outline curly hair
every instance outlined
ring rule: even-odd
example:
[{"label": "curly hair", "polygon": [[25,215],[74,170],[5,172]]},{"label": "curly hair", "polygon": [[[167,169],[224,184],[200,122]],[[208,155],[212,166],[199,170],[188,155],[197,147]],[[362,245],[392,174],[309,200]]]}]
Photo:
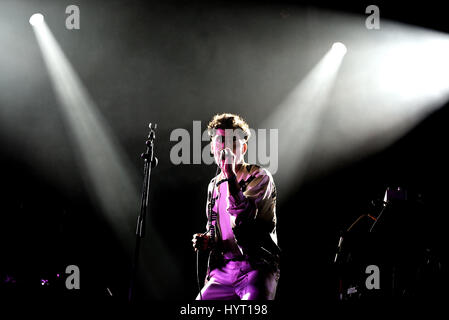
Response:
[{"label": "curly hair", "polygon": [[224,113],[220,114],[216,114],[209,123],[207,128],[209,136],[212,137],[214,133],[214,130],[219,129],[235,129],[233,130],[239,129],[242,131],[244,136],[242,137],[246,142],[250,138],[251,132],[250,132],[248,123],[239,115],[228,113]]}]

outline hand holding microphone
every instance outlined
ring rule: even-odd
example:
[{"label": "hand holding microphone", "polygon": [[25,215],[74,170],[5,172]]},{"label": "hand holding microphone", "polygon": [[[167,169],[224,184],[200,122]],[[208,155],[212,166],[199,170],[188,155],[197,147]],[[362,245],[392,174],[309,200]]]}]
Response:
[{"label": "hand holding microphone", "polygon": [[226,148],[220,151],[220,158],[219,165],[222,171],[226,178],[228,178],[233,175],[235,175],[235,156],[231,150],[230,148]]},{"label": "hand holding microphone", "polygon": [[210,239],[210,235],[205,233],[201,234],[202,233],[198,233],[194,234],[192,239],[193,247],[195,250],[196,251],[204,251],[208,249],[209,247]]}]

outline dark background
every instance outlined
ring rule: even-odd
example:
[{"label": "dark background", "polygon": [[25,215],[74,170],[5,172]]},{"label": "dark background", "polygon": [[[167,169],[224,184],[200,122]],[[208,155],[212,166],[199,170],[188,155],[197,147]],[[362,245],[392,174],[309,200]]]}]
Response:
[{"label": "dark background", "polygon": [[[277,40],[268,30],[280,28],[276,23],[281,13],[310,8],[311,3],[292,1],[78,1],[81,11],[81,30],[72,33],[64,28],[65,8],[71,1],[5,1],[0,10],[1,35],[8,44],[2,48],[1,93],[2,116],[0,132],[1,192],[0,242],[1,246],[0,284],[2,296],[63,298],[89,301],[108,299],[107,287],[118,301],[126,301],[131,258],[89,196],[81,177],[67,130],[57,110],[57,103],[28,19],[33,12],[43,12],[52,31],[130,159],[137,174],[136,185],[140,188],[142,161],[138,158],[144,147],[148,122],[157,122],[159,127],[155,151],[161,163],[153,172],[149,220],[172,255],[179,273],[177,278],[168,273],[163,281],[169,289],[159,296],[143,285],[138,290],[139,301],[155,300],[189,302],[197,295],[195,260],[190,241],[192,233],[203,231],[205,220],[204,211],[207,184],[215,171],[215,166],[197,165],[173,165],[169,162],[170,132],[175,128],[191,129],[192,120],[201,120],[203,130],[213,114],[224,111],[239,113],[256,129],[271,109],[295,84],[297,74],[308,68],[307,62],[292,67],[283,63],[260,70],[257,66],[267,64],[276,49],[265,44]],[[448,176],[446,147],[448,108],[446,104],[392,145],[379,152],[324,174],[309,178],[277,206],[279,243],[283,251],[283,267],[278,296],[281,301],[318,300],[325,305],[336,303],[335,270],[332,263],[340,233],[360,215],[371,210],[370,201],[382,197],[387,186],[400,185],[409,189],[411,194],[419,194],[426,205],[426,214],[415,218],[426,228],[416,230],[420,237],[431,236],[431,242],[446,267],[443,247],[447,222],[446,183]],[[447,32],[448,26],[442,6],[378,2],[382,17]],[[55,275],[62,274],[68,264],[79,265],[81,272],[81,291],[68,291]],[[328,3],[317,1],[312,6],[363,15],[368,2]],[[251,38],[260,42],[253,51],[238,44]],[[272,27],[256,19],[258,14],[269,15]],[[205,273],[205,259],[201,256],[200,273]],[[49,279],[50,285],[41,287],[39,279]],[[279,193],[285,191],[277,180]],[[267,69],[272,72],[270,77],[264,76]],[[7,282],[8,277],[13,277],[16,283]],[[273,91],[265,90],[273,82]]]}]

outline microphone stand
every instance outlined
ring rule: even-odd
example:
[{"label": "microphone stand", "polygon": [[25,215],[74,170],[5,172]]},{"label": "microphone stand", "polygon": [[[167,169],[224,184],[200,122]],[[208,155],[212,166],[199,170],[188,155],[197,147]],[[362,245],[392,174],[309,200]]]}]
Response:
[{"label": "microphone stand", "polygon": [[142,239],[145,235],[145,225],[148,208],[151,174],[152,168],[157,166],[158,161],[154,154],[153,150],[155,137],[155,129],[157,128],[157,124],[155,124],[153,129],[151,122],[149,125],[149,131],[148,138],[146,142],[146,151],[140,155],[144,160],[144,177],[141,198],[141,206],[140,213],[137,219],[136,238],[135,249],[128,295],[128,301],[131,302],[135,299],[135,283],[139,260],[139,253]]}]

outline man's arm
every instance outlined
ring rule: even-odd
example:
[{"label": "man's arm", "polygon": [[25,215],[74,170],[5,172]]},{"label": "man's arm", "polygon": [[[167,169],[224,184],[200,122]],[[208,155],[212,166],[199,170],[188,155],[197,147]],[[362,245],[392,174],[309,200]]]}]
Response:
[{"label": "man's arm", "polygon": [[[195,251],[199,249],[203,251],[209,249],[211,232],[210,233],[209,226],[209,204],[212,196],[213,196],[212,192],[214,179],[212,179],[209,184],[208,186],[206,206],[206,224],[205,229],[207,230],[203,233],[197,233],[193,235],[192,241]],[[211,196],[208,196],[210,192]]]},{"label": "man's arm", "polygon": [[229,189],[229,205],[228,212],[232,215],[236,217],[236,225],[249,222],[256,223],[261,228],[266,231],[271,232],[275,226],[275,215],[276,195],[274,182],[270,173],[264,169],[260,168],[253,173],[252,172],[253,178],[246,188],[245,193],[241,189],[235,178],[233,178],[228,181]]}]

